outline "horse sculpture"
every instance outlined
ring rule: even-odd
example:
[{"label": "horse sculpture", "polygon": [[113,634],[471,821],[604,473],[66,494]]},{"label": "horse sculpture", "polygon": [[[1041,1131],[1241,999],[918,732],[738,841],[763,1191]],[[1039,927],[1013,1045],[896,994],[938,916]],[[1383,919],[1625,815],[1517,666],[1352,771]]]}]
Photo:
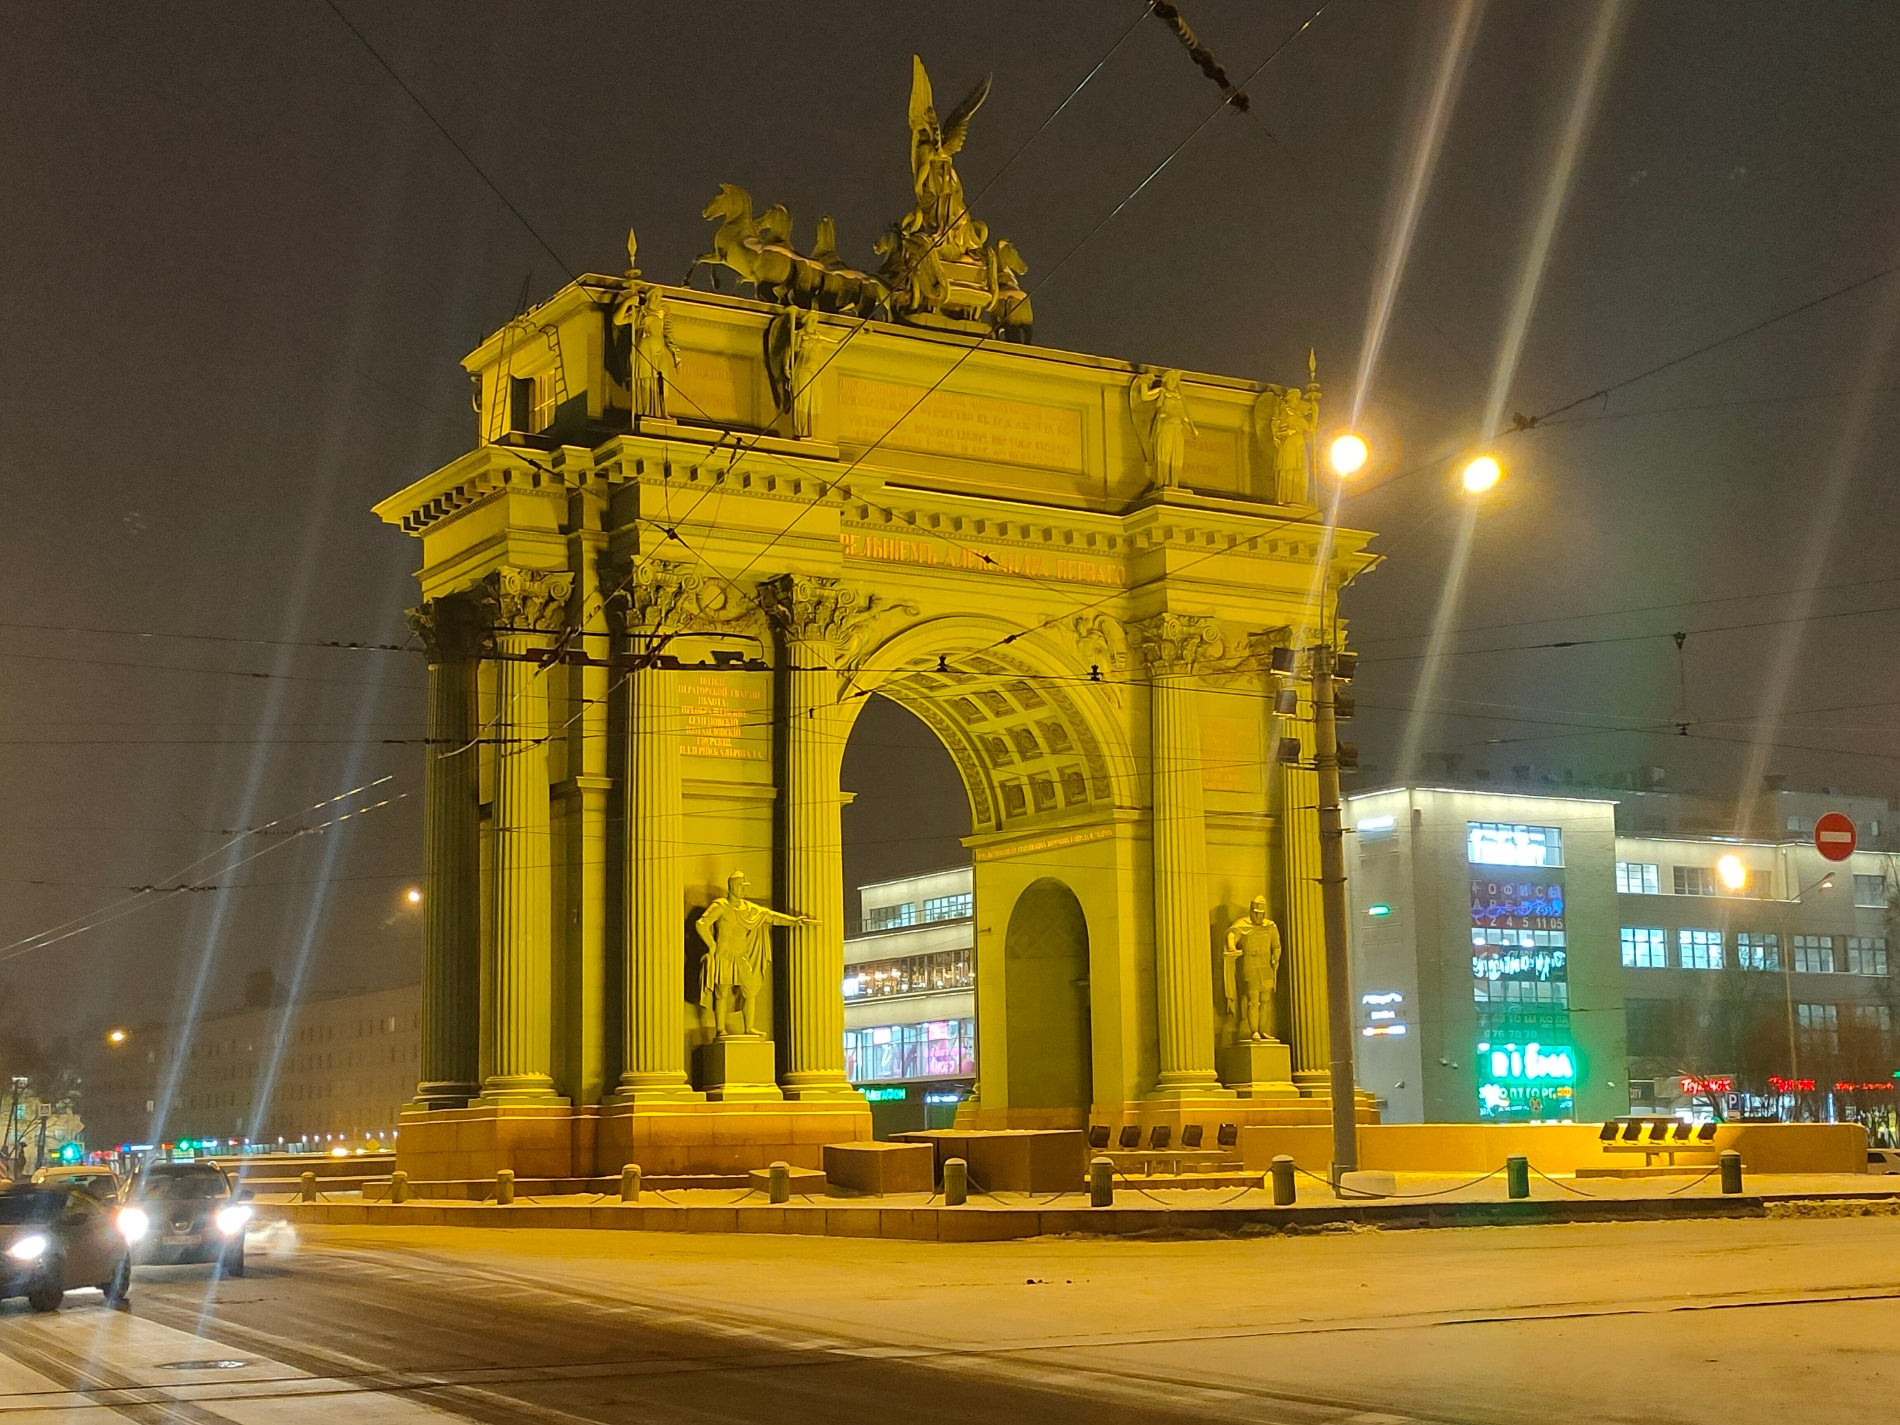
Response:
[{"label": "horse sculpture", "polygon": [[754,216],[751,194],[735,185],[722,184],[716,196],[702,211],[702,218],[721,222],[713,237],[711,250],[697,258],[687,272],[687,283],[700,265],[728,268],[764,300],[788,302],[802,295],[808,297],[815,288],[816,267],[789,247],[790,214],[780,205],[773,206],[763,223]]}]

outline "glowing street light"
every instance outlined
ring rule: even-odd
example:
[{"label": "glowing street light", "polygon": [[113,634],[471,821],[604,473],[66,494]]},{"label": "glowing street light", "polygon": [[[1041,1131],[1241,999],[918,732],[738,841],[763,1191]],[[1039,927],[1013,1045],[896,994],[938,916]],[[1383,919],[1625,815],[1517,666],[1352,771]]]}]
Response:
[{"label": "glowing street light", "polygon": [[1716,864],[1717,874],[1723,885],[1731,892],[1740,892],[1746,887],[1749,877],[1747,868],[1738,855],[1731,853],[1721,856]]},{"label": "glowing street light", "polygon": [[1475,457],[1464,466],[1461,479],[1464,490],[1472,494],[1483,494],[1494,488],[1502,478],[1502,469],[1495,457],[1486,454]]},{"label": "glowing street light", "polygon": [[121,1045],[126,1042],[128,1036],[125,1030],[115,1028],[106,1035],[106,1039],[109,1044],[116,1046]]},{"label": "glowing street light", "polygon": [[1348,431],[1336,436],[1328,447],[1328,461],[1335,474],[1343,478],[1352,476],[1365,466],[1369,458],[1369,447],[1364,438],[1356,433]]},{"label": "glowing street light", "polygon": [[412,886],[405,891],[405,898],[410,905],[420,905],[423,899],[423,893],[420,888]]}]

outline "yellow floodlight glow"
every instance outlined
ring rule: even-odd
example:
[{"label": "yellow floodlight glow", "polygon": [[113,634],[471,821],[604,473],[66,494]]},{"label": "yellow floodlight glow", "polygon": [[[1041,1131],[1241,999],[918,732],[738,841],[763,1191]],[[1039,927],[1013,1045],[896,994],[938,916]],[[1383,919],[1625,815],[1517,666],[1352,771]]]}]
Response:
[{"label": "yellow floodlight glow", "polygon": [[1744,889],[1748,883],[1749,876],[1748,869],[1737,855],[1730,853],[1722,856],[1716,864],[1717,874],[1723,885],[1731,892],[1738,892]]},{"label": "yellow floodlight glow", "polygon": [[1465,465],[1461,478],[1464,491],[1473,494],[1483,494],[1494,488],[1501,480],[1503,471],[1496,458],[1487,454],[1475,457]]},{"label": "yellow floodlight glow", "polygon": [[127,1039],[127,1032],[122,1029],[113,1029],[106,1036],[107,1042],[115,1046],[123,1044]]},{"label": "yellow floodlight glow", "polygon": [[1328,448],[1329,463],[1335,474],[1343,478],[1352,476],[1364,467],[1369,458],[1369,447],[1364,438],[1356,433],[1348,431],[1340,434],[1333,439]]},{"label": "yellow floodlight glow", "polygon": [[406,899],[410,905],[420,905],[423,899],[423,891],[418,887],[409,887],[405,894]]}]

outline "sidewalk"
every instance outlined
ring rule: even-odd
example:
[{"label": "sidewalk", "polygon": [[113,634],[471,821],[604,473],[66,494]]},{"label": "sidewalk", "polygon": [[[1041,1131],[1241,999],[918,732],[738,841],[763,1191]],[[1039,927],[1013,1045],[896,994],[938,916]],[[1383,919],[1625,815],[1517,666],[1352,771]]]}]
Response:
[{"label": "sidewalk", "polygon": [[1005,1240],[1048,1235],[1248,1235],[1361,1228],[1408,1228],[1765,1216],[1797,1203],[1805,1212],[1900,1211],[1900,1175],[1758,1175],[1745,1180],[1743,1194],[1723,1195],[1716,1174],[1619,1180],[1532,1176],[1528,1199],[1510,1200],[1502,1171],[1481,1180],[1426,1174],[1400,1174],[1393,1198],[1335,1197],[1324,1183],[1304,1173],[1296,1178],[1296,1203],[1276,1208],[1266,1188],[1141,1188],[1136,1180],[1119,1180],[1112,1207],[1092,1208],[1085,1191],[1047,1196],[972,1193],[966,1206],[946,1207],[938,1195],[909,1194],[880,1197],[799,1197],[775,1206],[759,1190],[645,1190],[636,1203],[605,1195],[521,1198],[507,1207],[493,1202],[365,1202],[356,1194],[329,1195],[319,1203],[260,1199],[259,1218],[301,1224],[568,1228],[703,1233],[768,1233],[952,1241]]}]

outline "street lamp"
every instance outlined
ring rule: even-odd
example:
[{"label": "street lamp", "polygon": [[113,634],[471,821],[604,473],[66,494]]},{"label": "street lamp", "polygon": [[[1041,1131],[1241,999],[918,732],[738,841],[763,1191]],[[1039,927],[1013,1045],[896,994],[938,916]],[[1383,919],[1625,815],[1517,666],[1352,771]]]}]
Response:
[{"label": "street lamp", "polygon": [[1749,871],[1739,856],[1729,853],[1719,858],[1716,867],[1718,877],[1726,889],[1732,893],[1740,893],[1748,885]]},{"label": "street lamp", "polygon": [[[1798,1080],[1798,1044],[1792,988],[1793,923],[1791,915],[1784,925],[1780,959],[1784,982],[1784,999],[1789,1057],[1789,1080]],[[1786,903],[1790,906],[1801,904],[1810,893],[1832,889],[1836,873],[1830,870],[1812,884],[1797,891]]]},{"label": "street lamp", "polygon": [[405,898],[410,905],[420,905],[423,900],[423,891],[418,887],[412,886],[405,891]]},{"label": "street lamp", "polygon": [[107,1033],[106,1038],[107,1043],[116,1047],[125,1043],[128,1037],[127,1032],[122,1029],[115,1028]]},{"label": "street lamp", "polygon": [[1347,431],[1335,436],[1328,448],[1329,464],[1336,475],[1343,478],[1352,476],[1364,467],[1370,456],[1369,446],[1363,437],[1353,431]]},{"label": "street lamp", "polygon": [[1482,454],[1473,458],[1464,466],[1461,477],[1462,486],[1467,493],[1478,495],[1487,493],[1499,483],[1503,474],[1502,467],[1496,458],[1488,454]]}]

